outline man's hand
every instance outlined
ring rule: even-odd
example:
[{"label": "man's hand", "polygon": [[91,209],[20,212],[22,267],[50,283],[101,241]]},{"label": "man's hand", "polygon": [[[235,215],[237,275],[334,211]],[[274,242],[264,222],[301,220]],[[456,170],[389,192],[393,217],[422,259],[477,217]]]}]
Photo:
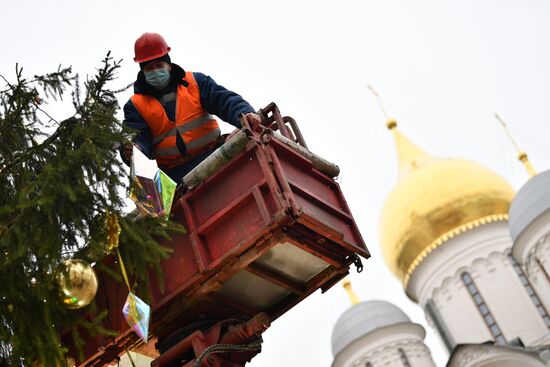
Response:
[{"label": "man's hand", "polygon": [[261,119],[259,115],[253,112],[251,112],[244,115],[244,119],[247,121],[250,126],[251,130],[255,131],[256,130],[257,130],[261,123]]},{"label": "man's hand", "polygon": [[123,158],[127,161],[131,161],[131,160],[133,153],[133,146],[132,142],[128,141],[124,144],[124,146],[122,152],[122,154]]}]

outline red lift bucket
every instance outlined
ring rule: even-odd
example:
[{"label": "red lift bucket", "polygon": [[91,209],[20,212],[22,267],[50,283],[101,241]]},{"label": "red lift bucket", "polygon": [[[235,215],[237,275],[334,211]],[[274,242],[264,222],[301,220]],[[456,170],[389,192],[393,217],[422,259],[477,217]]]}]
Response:
[{"label": "red lift bucket", "polygon": [[[163,340],[183,326],[205,321],[214,322],[227,319],[249,320],[262,311],[273,321],[319,288],[324,292],[346,275],[352,263],[360,264],[358,254],[368,259],[369,254],[338,184],[318,167],[332,175],[334,166],[325,168],[327,161],[308,152],[294,120],[282,118],[276,106],[272,104],[262,111],[265,125],[255,129],[245,126],[246,140],[241,151],[229,153],[234,156],[220,167],[201,179],[199,183],[176,201],[173,208],[173,219],[187,227],[187,234],[174,236],[171,241],[161,241],[174,252],[162,265],[164,273],[164,292],[159,291],[153,278],[151,289],[154,296],[149,337],[162,344]],[[148,349],[143,347],[139,339],[127,325],[121,311],[128,292],[124,285],[100,274],[100,287],[96,298],[100,309],[109,309],[109,315],[104,326],[120,333],[117,338],[87,337],[84,366],[100,366],[113,360],[124,351],[138,348],[152,350],[150,341]],[[294,134],[284,123],[290,121]]]}]

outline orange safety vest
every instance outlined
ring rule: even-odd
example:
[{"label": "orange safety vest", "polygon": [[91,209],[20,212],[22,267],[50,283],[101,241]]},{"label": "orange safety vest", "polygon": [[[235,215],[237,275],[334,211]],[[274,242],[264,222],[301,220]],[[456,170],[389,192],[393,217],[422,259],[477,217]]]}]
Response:
[{"label": "orange safety vest", "polygon": [[[131,98],[133,104],[139,113],[149,126],[153,139],[153,155],[161,169],[169,169],[186,163],[199,154],[213,147],[220,134],[219,126],[216,120],[203,109],[200,100],[200,91],[192,72],[186,72],[185,76],[188,86],[178,85],[177,91],[175,121],[170,120],[160,102],[154,97],[141,94],[134,94]],[[182,156],[176,144],[177,133],[181,136],[187,150],[187,154]]]}]

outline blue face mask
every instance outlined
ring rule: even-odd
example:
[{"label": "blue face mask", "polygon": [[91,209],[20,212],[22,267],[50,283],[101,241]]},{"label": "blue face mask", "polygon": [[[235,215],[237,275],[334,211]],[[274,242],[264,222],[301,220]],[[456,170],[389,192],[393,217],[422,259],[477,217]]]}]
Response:
[{"label": "blue face mask", "polygon": [[148,72],[144,72],[145,76],[146,82],[157,89],[163,89],[169,85],[170,79],[170,70],[167,68],[159,68],[161,69],[156,69]]}]

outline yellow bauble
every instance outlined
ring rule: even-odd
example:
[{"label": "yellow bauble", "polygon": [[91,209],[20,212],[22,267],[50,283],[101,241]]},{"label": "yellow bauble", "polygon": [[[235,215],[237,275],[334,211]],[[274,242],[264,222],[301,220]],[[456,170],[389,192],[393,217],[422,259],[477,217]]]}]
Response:
[{"label": "yellow bauble", "polygon": [[98,280],[95,272],[89,264],[81,260],[71,259],[62,262],[58,267],[56,277],[59,289],[61,300],[66,307],[72,309],[77,309],[87,306],[94,298],[98,288]]}]

